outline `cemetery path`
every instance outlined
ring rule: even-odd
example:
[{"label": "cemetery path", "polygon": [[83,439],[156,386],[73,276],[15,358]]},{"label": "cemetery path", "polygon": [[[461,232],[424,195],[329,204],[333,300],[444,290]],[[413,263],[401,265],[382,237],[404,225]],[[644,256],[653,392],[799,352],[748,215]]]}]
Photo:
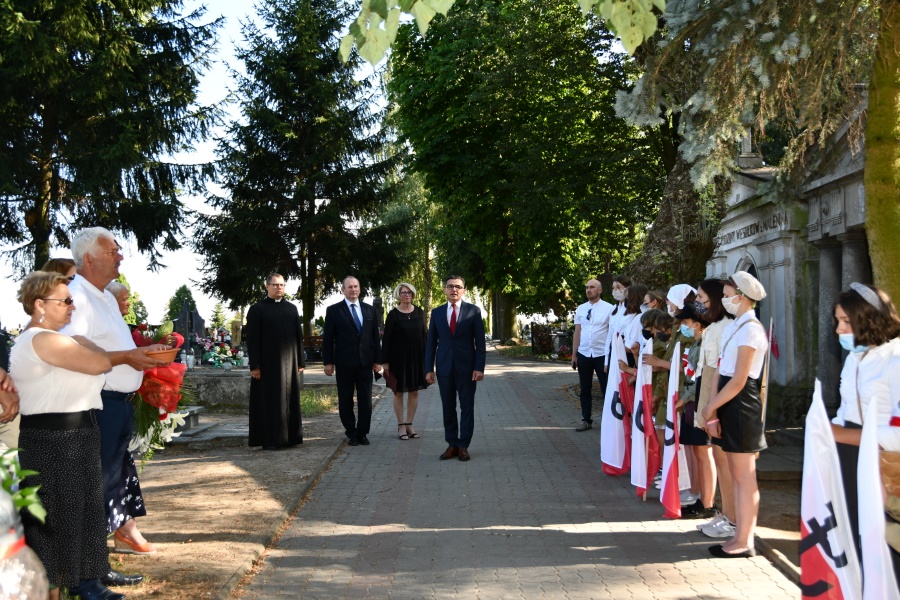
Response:
[{"label": "cemetery path", "polygon": [[[245,447],[215,447],[198,451],[169,448],[148,463],[140,477],[149,514],[138,525],[160,550],[153,556],[110,555],[117,569],[147,575],[146,583],[122,590],[130,599],[159,598],[182,600],[203,598],[350,597],[497,597],[534,596],[601,597],[629,592],[638,597],[753,597],[756,592],[774,597],[797,596],[797,589],[764,558],[726,562],[706,558],[709,540],[690,530],[695,523],[662,520],[658,501],[638,502],[626,478],[610,478],[599,474],[598,427],[585,433],[573,432],[581,417],[570,386],[578,379],[565,364],[505,359],[492,352],[486,379],[476,396],[476,429],[471,462],[437,461],[444,446],[437,386],[423,392],[416,424],[421,440],[398,441],[389,397],[375,407],[370,447],[347,448],[337,413],[304,419],[304,445],[273,453]],[[762,522],[770,505],[799,507],[798,486],[789,486],[772,497],[764,488]],[[768,518],[795,526],[797,519],[778,507]],[[246,415],[213,416],[237,429],[246,423]],[[328,383],[316,365],[307,371],[307,382]],[[292,521],[287,515],[299,506]],[[741,582],[754,581],[752,590]]]}]

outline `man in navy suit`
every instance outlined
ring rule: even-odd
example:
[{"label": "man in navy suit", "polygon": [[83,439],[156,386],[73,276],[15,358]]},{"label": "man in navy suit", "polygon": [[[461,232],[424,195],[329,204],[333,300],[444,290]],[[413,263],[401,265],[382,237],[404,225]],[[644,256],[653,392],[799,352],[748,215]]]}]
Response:
[{"label": "man in navy suit", "polygon": [[[360,285],[356,277],[348,276],[342,282],[343,300],[328,307],[326,312],[322,354],[325,376],[336,375],[340,418],[351,446],[369,445],[368,435],[371,421],[373,372],[381,372],[381,347],[374,309],[371,305],[359,301]],[[354,390],[356,394],[358,407],[358,421],[353,409]]]},{"label": "man in navy suit", "polygon": [[[445,460],[457,457],[462,461],[468,461],[470,457],[468,449],[474,431],[474,399],[477,382],[483,380],[486,359],[485,336],[480,308],[462,301],[465,290],[464,278],[452,274],[445,281],[444,292],[448,300],[446,304],[433,309],[426,343],[425,360],[426,381],[432,385],[435,381],[435,364],[442,403],[445,438],[449,446],[439,459]],[[460,411],[458,420],[456,404],[457,395],[459,399]]]}]

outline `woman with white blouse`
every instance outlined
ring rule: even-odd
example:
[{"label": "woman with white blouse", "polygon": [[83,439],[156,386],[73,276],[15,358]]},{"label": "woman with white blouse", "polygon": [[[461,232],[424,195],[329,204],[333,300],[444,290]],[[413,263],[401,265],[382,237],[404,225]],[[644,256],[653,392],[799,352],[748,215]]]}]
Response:
[{"label": "woman with white blouse", "polygon": [[[834,326],[840,345],[849,352],[841,372],[840,395],[841,402],[832,426],[840,463],[851,527],[859,551],[857,468],[863,417],[870,403],[877,402],[879,430],[889,425],[891,419],[892,401],[891,374],[900,357],[900,317],[887,294],[873,287],[853,282],[849,289],[840,293],[834,308]],[[879,443],[884,444],[887,440],[879,436]]]},{"label": "woman with white blouse", "polygon": [[78,595],[84,600],[113,600],[125,597],[107,589],[99,580],[109,572],[106,536],[107,532],[100,455],[100,436],[96,413],[101,408],[100,391],[104,382],[103,374],[112,368],[107,353],[85,338],[67,336],[57,331],[69,322],[75,309],[66,275],[37,271],[26,276],[18,293],[18,299],[31,319],[25,331],[18,336],[11,352],[10,372],[19,390],[21,419],[19,445],[21,467],[38,473],[23,480],[23,486],[39,486],[38,495],[48,514],[43,524],[27,514],[22,514],[26,541],[42,561],[53,589],[50,598],[58,597],[58,587],[67,587],[70,595]]},{"label": "woman with white blouse", "polygon": [[702,412],[699,422],[715,438],[721,438],[721,446],[726,455],[733,482],[736,519],[734,536],[726,542],[709,548],[710,553],[717,557],[732,558],[755,556],[756,552],[752,542],[759,508],[759,494],[756,476],[756,454],[765,448],[763,404],[760,392],[760,380],[768,346],[765,329],[756,317],[754,311],[755,303],[766,297],[765,289],[756,278],[744,271],[737,271],[724,285],[723,307],[736,318],[723,330],[718,374],[713,385],[716,392]]}]

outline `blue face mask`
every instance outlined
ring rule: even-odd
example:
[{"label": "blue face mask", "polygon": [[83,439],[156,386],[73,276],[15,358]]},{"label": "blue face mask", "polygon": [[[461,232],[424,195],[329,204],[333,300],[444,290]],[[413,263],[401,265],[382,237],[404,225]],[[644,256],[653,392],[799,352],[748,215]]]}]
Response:
[{"label": "blue face mask", "polygon": [[843,333],[839,335],[839,341],[841,346],[845,349],[851,352],[857,353],[864,352],[867,348],[867,346],[861,345],[854,346],[854,333]]},{"label": "blue face mask", "polygon": [[680,328],[680,332],[683,337],[693,338],[695,334],[694,329],[689,327],[685,324],[681,324]]}]

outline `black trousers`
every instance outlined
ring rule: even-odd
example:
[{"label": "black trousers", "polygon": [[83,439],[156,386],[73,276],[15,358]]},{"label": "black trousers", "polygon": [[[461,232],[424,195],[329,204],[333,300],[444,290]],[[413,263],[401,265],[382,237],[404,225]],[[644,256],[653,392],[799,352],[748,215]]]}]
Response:
[{"label": "black trousers", "polygon": [[[372,410],[372,387],[374,375],[372,365],[361,366],[357,367],[335,365],[335,371],[340,419],[345,429],[345,433],[349,439],[357,439],[368,434],[370,429]],[[354,413],[353,402],[355,392],[358,408],[358,419]]]},{"label": "black trousers", "polygon": [[594,374],[596,374],[601,387],[601,395],[605,395],[605,390],[607,386],[608,375],[604,370],[605,356],[587,357],[577,352],[577,367],[580,385],[580,399],[582,415],[582,419],[588,423],[592,423],[592,397],[591,392]]}]

